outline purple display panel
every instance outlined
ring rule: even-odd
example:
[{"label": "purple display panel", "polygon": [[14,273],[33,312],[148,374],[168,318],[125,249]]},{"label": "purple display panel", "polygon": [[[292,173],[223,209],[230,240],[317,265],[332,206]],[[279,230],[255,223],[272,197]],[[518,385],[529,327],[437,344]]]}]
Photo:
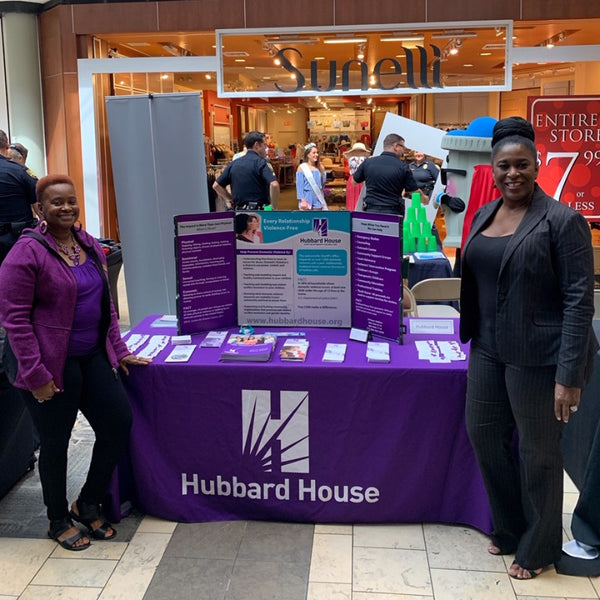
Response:
[{"label": "purple display panel", "polygon": [[375,214],[357,212],[352,214],[352,319],[353,327],[369,331],[374,334],[401,342],[402,338],[402,235],[401,218],[395,215]]},{"label": "purple display panel", "polygon": [[236,303],[235,238],[233,226],[233,216],[226,213],[215,213],[211,214],[181,215],[175,216],[175,254],[176,258],[178,330],[180,334],[191,334],[205,330],[232,327],[236,321]]}]

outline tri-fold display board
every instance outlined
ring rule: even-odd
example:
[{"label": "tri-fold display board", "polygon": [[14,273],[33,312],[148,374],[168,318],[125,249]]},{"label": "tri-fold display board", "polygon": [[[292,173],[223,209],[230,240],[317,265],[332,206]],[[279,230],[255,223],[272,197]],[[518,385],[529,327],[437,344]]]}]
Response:
[{"label": "tri-fold display board", "polygon": [[175,245],[177,288],[176,302],[180,335],[247,324],[259,327],[321,327],[360,328],[389,339],[402,341],[402,235],[401,220],[399,216],[341,211],[309,212],[298,211],[290,212],[265,211],[248,214],[254,224],[250,233],[239,232],[239,213],[217,213],[175,216]]}]

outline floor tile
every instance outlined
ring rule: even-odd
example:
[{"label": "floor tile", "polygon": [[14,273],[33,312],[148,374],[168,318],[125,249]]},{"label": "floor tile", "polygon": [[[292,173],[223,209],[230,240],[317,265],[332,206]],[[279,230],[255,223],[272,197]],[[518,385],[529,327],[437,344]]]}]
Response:
[{"label": "floor tile", "polygon": [[353,592],[376,592],[398,594],[431,595],[432,591],[426,552],[419,550],[393,549],[383,548],[369,548],[355,547],[353,559]]},{"label": "floor tile", "polygon": [[576,486],[572,480],[566,472],[567,471],[563,471],[564,479],[564,492],[567,493],[578,493],[579,491]]},{"label": "floor tile", "polygon": [[320,533],[324,534],[328,533],[333,534],[348,535],[352,535],[353,531],[353,525],[341,524],[340,525],[334,524],[315,524],[314,527],[315,528],[314,532],[315,534]]},{"label": "floor tile", "polygon": [[309,582],[306,600],[353,600],[352,589],[351,584],[331,583]]},{"label": "floor tile", "polygon": [[287,562],[309,564],[311,556],[314,526],[309,524],[288,523],[249,522],[241,542],[238,552],[238,558],[279,562]]},{"label": "floor tile", "polygon": [[563,496],[563,513],[571,514],[573,513],[579,497],[579,493],[565,493]]},{"label": "floor tile", "polygon": [[48,539],[44,540],[26,539],[0,538],[0,594],[7,595],[19,595],[31,581],[55,548],[56,543]]},{"label": "floor tile", "polygon": [[310,582],[343,583],[352,583],[352,536],[329,534],[314,534],[311,560],[310,565]]},{"label": "floor tile", "polygon": [[225,596],[225,600],[272,600],[276,599],[295,600],[305,600],[307,595],[308,577],[308,565],[295,563],[263,562],[242,559],[235,562],[229,588]]},{"label": "floor tile", "polygon": [[177,522],[169,521],[150,516],[145,516],[141,522],[137,529],[137,533],[168,533],[172,534],[177,526]]},{"label": "floor tile", "polygon": [[464,571],[451,569],[431,569],[431,574],[435,600],[515,600],[515,594],[509,580],[508,573],[474,571]]},{"label": "floor tile", "polygon": [[63,548],[57,544],[51,555],[51,558],[88,560],[89,559],[114,560],[119,561],[128,547],[127,542],[104,542],[92,540],[91,546],[87,549],[83,551],[77,552],[70,551]]},{"label": "floor tile", "polygon": [[548,568],[539,576],[532,580],[522,580],[510,579],[516,594],[524,596],[528,595],[541,597],[560,598],[597,599],[597,594],[589,578],[568,576],[557,574],[554,568]]},{"label": "floor tile", "polygon": [[595,577],[597,578],[590,578],[592,585],[594,588],[600,599],[600,577]]},{"label": "floor tile", "polygon": [[129,567],[138,565],[156,567],[159,563],[171,538],[170,534],[146,533],[140,533],[135,535],[129,544],[120,562],[120,566],[125,565]]},{"label": "floor tile", "polygon": [[101,595],[99,600],[142,600],[146,591],[163,556],[171,536],[167,533],[137,533],[129,544],[127,549],[108,581]]},{"label": "floor tile", "polygon": [[124,563],[120,562],[111,576],[100,596],[98,600],[142,600],[152,580],[157,569],[157,565],[146,564]]},{"label": "floor tile", "polygon": [[[76,587],[42,586],[30,585],[19,598],[19,600],[97,600],[103,588]],[[0,596],[0,600],[2,600],[3,596]]]},{"label": "floor tile", "polygon": [[431,568],[506,572],[505,565],[502,557],[494,556],[487,552],[487,548],[490,542],[489,537],[474,529],[462,526],[440,525],[432,525],[427,524],[423,525],[426,547]]},{"label": "floor tile", "polygon": [[354,546],[371,547],[412,549],[425,550],[425,545],[423,527],[421,524],[406,524],[402,525],[354,525]]},{"label": "floor tile", "polygon": [[164,600],[168,598],[179,600],[223,600],[231,577],[233,560],[166,557],[157,569],[145,595],[143,596],[144,600]]},{"label": "floor tile", "polygon": [[399,594],[385,594],[365,592],[354,592],[351,600],[433,600],[433,596],[427,595]]},{"label": "floor tile", "polygon": [[175,529],[165,552],[165,556],[172,557],[178,556],[192,558],[223,559],[234,559],[237,554],[241,541],[247,526],[247,521],[228,521],[226,522],[198,523],[179,523]]},{"label": "floor tile", "polygon": [[97,560],[95,559],[83,560],[71,558],[67,559],[57,559],[49,558],[43,565],[32,581],[32,585],[65,586],[88,587],[103,587],[106,583],[117,565],[117,561],[107,560]]}]

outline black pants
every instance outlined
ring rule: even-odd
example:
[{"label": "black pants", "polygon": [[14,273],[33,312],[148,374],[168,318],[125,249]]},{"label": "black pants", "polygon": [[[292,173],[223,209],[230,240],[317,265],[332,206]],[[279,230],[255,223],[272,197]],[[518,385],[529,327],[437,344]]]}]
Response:
[{"label": "black pants", "polygon": [[64,372],[64,391],[55,395],[51,400],[39,404],[29,391],[20,390],[40,435],[39,471],[48,518],[54,521],[68,516],[69,507],[66,490],[68,444],[79,409],[90,423],[96,437],[87,478],[79,497],[87,503],[96,504],[100,503],[118,460],[128,442],[132,421],[132,412],[125,392],[119,377],[112,369],[103,351],[98,350],[87,356],[67,359]]},{"label": "black pants", "polygon": [[[491,353],[472,342],[469,361],[466,414],[467,430],[476,454],[490,503],[494,529],[491,540],[505,553],[515,552],[517,563],[523,568],[536,569],[550,564],[560,559],[562,540],[562,514],[563,476],[560,440],[563,425],[554,416],[554,386],[555,366],[521,367],[504,363]],[[513,451],[515,428],[518,433],[518,460]]]}]

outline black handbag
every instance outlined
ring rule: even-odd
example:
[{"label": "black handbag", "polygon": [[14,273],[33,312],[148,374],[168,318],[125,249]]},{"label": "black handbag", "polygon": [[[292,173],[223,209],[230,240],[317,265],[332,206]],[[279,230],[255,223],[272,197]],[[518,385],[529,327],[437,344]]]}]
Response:
[{"label": "black handbag", "polygon": [[3,341],[2,360],[2,369],[11,385],[14,384],[18,370],[18,361],[10,345],[8,337],[6,335]]}]

